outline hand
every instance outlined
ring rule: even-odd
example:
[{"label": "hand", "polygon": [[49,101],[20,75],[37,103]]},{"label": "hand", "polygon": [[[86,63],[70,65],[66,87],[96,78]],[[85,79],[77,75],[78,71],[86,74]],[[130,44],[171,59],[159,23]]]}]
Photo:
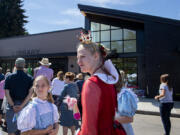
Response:
[{"label": "hand", "polygon": [[158,100],[159,98],[159,96],[155,96],[154,99]]},{"label": "hand", "polygon": [[49,134],[47,135],[57,135],[59,130],[59,124],[57,123],[54,124],[54,129],[50,130]]},{"label": "hand", "polygon": [[21,111],[22,107],[20,105],[16,105],[12,107],[14,108],[13,109],[15,113],[19,113],[17,112]]},{"label": "hand", "polygon": [[51,125],[49,126],[45,129],[45,134],[49,134],[52,129],[53,131],[53,126]]},{"label": "hand", "polygon": [[57,135],[58,134],[58,130],[54,129],[50,130],[50,131],[48,135]]}]

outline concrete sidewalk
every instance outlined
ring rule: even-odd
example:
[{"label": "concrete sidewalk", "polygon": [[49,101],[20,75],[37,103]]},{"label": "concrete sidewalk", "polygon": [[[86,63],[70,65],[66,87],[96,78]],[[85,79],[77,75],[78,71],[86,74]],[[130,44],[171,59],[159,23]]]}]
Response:
[{"label": "concrete sidewalk", "polygon": [[[138,109],[136,113],[141,114],[156,115],[160,115],[159,110],[159,103],[158,101],[154,99],[144,98],[139,98]],[[175,101],[174,103],[174,107],[171,112],[171,117],[176,117],[180,118],[180,103],[179,101]]]}]

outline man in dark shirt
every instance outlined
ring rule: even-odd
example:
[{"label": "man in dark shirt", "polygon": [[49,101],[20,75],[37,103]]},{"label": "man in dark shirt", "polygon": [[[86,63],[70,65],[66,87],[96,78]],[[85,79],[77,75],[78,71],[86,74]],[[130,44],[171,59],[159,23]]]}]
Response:
[{"label": "man in dark shirt", "polygon": [[4,80],[5,78],[4,74],[2,72],[2,67],[0,67],[0,81]]},{"label": "man in dark shirt", "polygon": [[17,58],[15,62],[15,66],[17,70],[16,72],[8,76],[5,81],[5,87],[4,85],[5,93],[6,97],[8,101],[8,105],[6,114],[6,118],[8,133],[8,135],[15,135],[15,132],[17,132],[17,122],[15,121],[13,121],[14,114],[17,113],[22,110],[24,106],[28,103],[29,99],[30,99],[33,92],[33,89],[31,89],[33,82],[33,81],[32,77],[28,75],[24,72],[25,60],[26,59],[21,58]]}]

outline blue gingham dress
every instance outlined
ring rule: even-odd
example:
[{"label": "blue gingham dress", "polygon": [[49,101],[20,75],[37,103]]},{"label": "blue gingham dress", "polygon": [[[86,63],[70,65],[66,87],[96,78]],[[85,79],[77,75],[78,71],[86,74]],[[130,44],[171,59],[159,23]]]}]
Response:
[{"label": "blue gingham dress", "polygon": [[[119,92],[117,96],[118,106],[118,115],[123,116],[133,117],[134,116],[137,109],[138,98],[137,97],[133,91],[130,91],[132,90],[124,87],[123,87],[120,92],[120,94]],[[122,124],[122,126],[123,126],[125,130],[127,135],[134,135],[133,127],[132,127],[131,123],[126,123],[128,124]]]},{"label": "blue gingham dress", "polygon": [[36,98],[34,98],[33,101],[28,104],[20,113],[20,114],[17,119],[17,123],[18,129],[22,132],[28,131],[34,129],[45,129],[49,126],[54,124],[58,122],[59,116],[57,108],[54,104],[47,102],[49,101],[44,101],[40,99]]}]

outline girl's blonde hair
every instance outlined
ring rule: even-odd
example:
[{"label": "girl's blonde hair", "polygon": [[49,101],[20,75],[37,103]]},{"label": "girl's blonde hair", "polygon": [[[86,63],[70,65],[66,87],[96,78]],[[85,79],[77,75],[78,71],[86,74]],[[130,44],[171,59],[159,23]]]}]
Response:
[{"label": "girl's blonde hair", "polygon": [[[50,83],[46,77],[42,75],[41,75],[37,77],[36,78],[33,83],[33,88],[35,88],[35,83],[39,80],[44,80],[50,88]],[[49,92],[48,91],[47,100],[49,102],[54,103],[54,101],[51,93]],[[37,93],[36,95],[35,91],[33,91],[32,99],[33,97],[37,97]]]}]

